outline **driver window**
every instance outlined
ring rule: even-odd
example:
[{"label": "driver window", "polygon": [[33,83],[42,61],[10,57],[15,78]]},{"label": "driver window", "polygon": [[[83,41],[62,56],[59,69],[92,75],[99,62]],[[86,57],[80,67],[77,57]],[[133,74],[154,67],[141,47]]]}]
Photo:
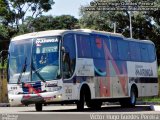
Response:
[{"label": "driver window", "polygon": [[72,34],[68,34],[64,36],[63,43],[63,49],[62,47],[63,51],[62,61],[63,65],[63,75],[64,79],[68,79],[69,78],[73,75],[75,68],[76,55],[75,48],[75,44],[74,35]]}]

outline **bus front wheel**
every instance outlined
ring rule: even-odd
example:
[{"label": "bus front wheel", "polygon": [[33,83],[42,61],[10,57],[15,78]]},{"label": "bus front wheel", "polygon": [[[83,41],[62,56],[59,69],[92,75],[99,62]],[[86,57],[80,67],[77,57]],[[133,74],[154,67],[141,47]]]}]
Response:
[{"label": "bus front wheel", "polygon": [[85,98],[84,89],[80,94],[80,99],[77,103],[77,110],[83,110],[84,108]]},{"label": "bus front wheel", "polygon": [[36,103],[35,106],[36,111],[42,111],[42,104],[40,103]]}]

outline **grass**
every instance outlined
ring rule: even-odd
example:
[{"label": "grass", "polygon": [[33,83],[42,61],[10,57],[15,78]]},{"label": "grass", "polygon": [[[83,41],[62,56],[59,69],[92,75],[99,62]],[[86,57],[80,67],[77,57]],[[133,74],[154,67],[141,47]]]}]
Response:
[{"label": "grass", "polygon": [[160,98],[159,97],[156,97],[152,98],[142,98],[141,101],[146,102],[153,102],[160,103]]},{"label": "grass", "polygon": [[160,96],[160,65],[158,68],[158,75],[159,87],[159,98]]}]

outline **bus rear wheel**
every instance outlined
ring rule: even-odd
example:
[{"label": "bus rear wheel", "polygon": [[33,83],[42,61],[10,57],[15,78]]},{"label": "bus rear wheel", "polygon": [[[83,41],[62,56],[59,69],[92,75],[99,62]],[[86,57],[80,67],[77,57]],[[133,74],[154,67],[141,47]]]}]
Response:
[{"label": "bus rear wheel", "polygon": [[36,103],[35,106],[36,111],[42,111],[42,107],[43,107],[41,103]]},{"label": "bus rear wheel", "polygon": [[122,107],[134,107],[136,103],[137,97],[137,93],[135,88],[133,88],[135,87],[131,88],[130,98],[120,100],[120,103]]}]

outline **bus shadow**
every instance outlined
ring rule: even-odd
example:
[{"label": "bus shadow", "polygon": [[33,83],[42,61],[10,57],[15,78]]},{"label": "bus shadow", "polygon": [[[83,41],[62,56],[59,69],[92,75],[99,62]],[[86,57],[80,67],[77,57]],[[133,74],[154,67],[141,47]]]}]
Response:
[{"label": "bus shadow", "polygon": [[[76,109],[70,109],[56,110],[44,110],[40,112],[67,112],[65,113],[70,112],[140,112],[147,111],[151,111],[150,106],[148,105],[146,106],[137,106],[133,108],[123,108],[120,106],[103,106],[102,108],[98,109],[85,108],[83,111],[80,111]],[[27,112],[38,112],[36,111],[24,111]]]}]

